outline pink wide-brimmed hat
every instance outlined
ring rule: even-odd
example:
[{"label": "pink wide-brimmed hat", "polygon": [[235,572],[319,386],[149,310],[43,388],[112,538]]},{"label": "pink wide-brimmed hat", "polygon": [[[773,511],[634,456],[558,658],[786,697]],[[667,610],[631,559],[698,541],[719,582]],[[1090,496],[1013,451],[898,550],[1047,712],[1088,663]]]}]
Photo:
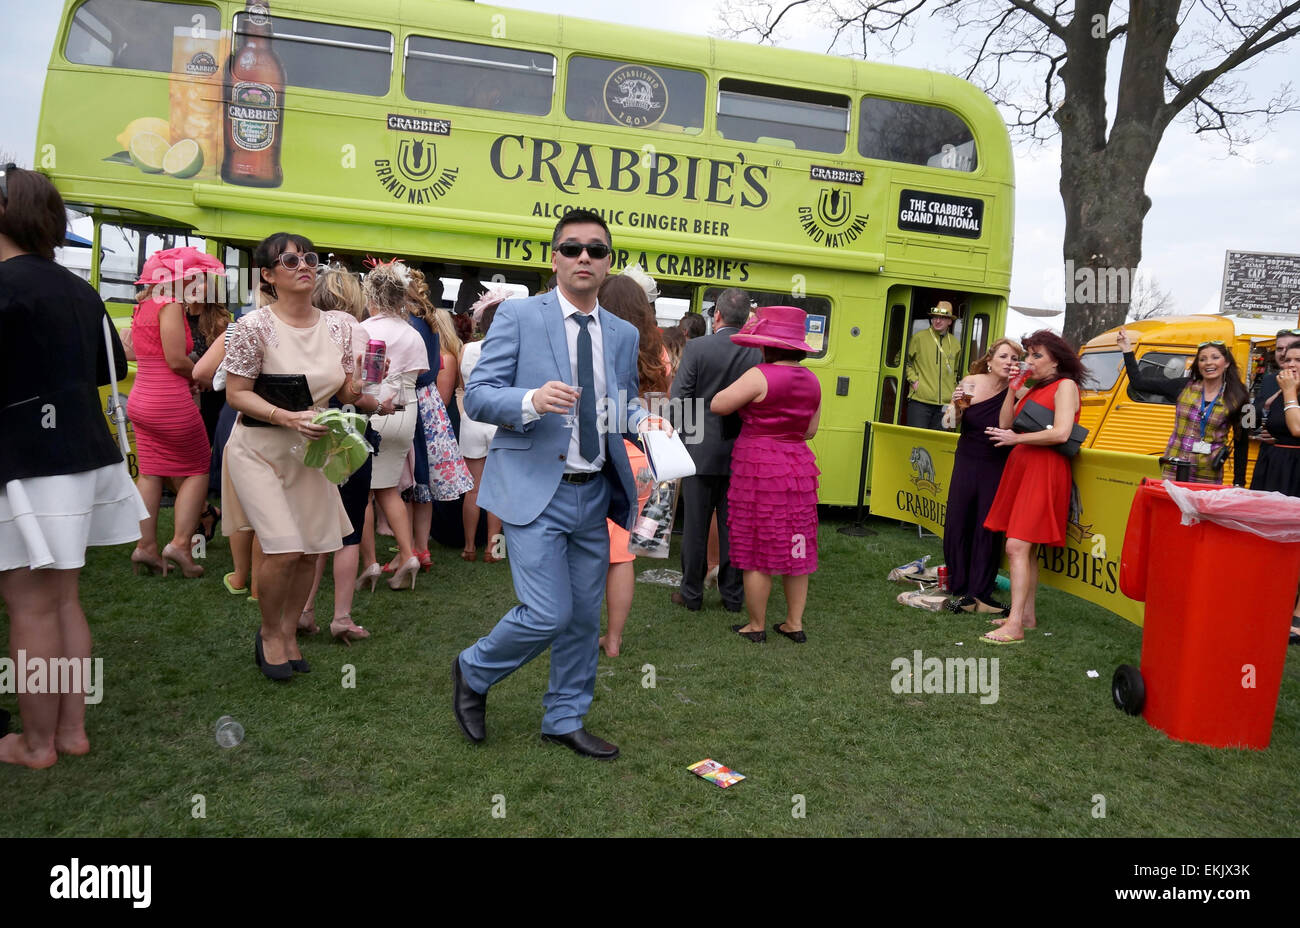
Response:
[{"label": "pink wide-brimmed hat", "polygon": [[799,308],[787,306],[769,306],[759,308],[754,315],[739,332],[730,337],[735,344],[757,347],[777,347],[814,353],[815,349],[805,341],[805,325],[806,313]]},{"label": "pink wide-brimmed hat", "polygon": [[223,263],[192,246],[185,246],[155,251],[147,260],[136,283],[145,286],[152,286],[161,283],[168,283],[207,273],[224,275],[226,269]]}]

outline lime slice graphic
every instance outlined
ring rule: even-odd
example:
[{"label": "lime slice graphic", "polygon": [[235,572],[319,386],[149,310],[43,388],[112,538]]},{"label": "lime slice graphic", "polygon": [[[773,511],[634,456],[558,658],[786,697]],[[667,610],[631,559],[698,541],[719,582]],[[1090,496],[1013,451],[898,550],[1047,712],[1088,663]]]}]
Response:
[{"label": "lime slice graphic", "polygon": [[134,136],[130,141],[129,152],[133,163],[145,173],[160,173],[163,169],[163,162],[170,146],[167,140],[158,134],[149,132],[143,132]]},{"label": "lime slice graphic", "polygon": [[203,156],[201,148],[194,139],[183,139],[166,151],[162,161],[162,171],[176,178],[188,178],[196,175],[203,165]]}]

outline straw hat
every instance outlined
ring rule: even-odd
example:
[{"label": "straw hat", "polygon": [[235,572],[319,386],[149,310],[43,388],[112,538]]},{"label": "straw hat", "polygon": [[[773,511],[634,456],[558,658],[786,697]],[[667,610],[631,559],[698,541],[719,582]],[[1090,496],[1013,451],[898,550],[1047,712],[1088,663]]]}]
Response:
[{"label": "straw hat", "polygon": [[814,353],[815,349],[805,341],[805,312],[795,307],[783,306],[760,307],[754,315],[739,332],[729,337],[735,344],[757,347],[777,347]]},{"label": "straw hat", "polygon": [[930,309],[928,316],[955,319],[954,311],[951,302],[944,300],[939,300],[935,306]]}]

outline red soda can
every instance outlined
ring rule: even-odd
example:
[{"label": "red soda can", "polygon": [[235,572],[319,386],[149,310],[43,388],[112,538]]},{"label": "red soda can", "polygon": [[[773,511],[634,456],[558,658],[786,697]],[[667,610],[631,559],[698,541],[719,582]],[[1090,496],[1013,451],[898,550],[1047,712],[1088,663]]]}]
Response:
[{"label": "red soda can", "polygon": [[948,570],[946,565],[942,565],[937,568],[938,584],[938,589],[945,592],[949,590],[948,581]]}]

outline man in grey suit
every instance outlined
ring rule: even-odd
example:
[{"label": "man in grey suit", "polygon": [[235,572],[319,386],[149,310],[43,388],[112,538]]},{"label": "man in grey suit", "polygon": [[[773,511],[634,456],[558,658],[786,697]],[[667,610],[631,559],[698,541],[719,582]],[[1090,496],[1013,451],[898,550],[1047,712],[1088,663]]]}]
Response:
[{"label": "man in grey suit", "polygon": [[713,309],[713,334],[687,341],[672,386],[672,397],[694,413],[677,424],[682,428],[692,422],[697,434],[683,436],[696,467],[696,475],[683,481],[684,520],[681,550],[682,579],[679,591],[672,595],[672,601],[694,612],[701,608],[706,570],[708,537],[713,513],[717,513],[720,558],[718,584],[724,607],[734,613],[743,608],[743,574],[730,564],[727,525],[727,496],[730,480],[732,447],[739,430],[735,418],[718,416],[708,409],[713,397],[762,360],[759,349],[734,344],[730,339],[748,319],[751,301],[747,291],[731,287],[718,296]]},{"label": "man in grey suit", "polygon": [[[637,328],[597,306],[597,292],[610,267],[610,230],[598,214],[579,209],[564,216],[555,229],[551,254],[557,289],[537,297],[501,303],[465,392],[465,410],[473,419],[499,426],[489,449],[479,493],[479,505],[503,519],[515,591],[520,600],[488,634],[462,652],[452,665],[454,715],[464,734],[475,744],[486,739],[485,708],[487,689],[550,648],[550,684],[543,701],[542,740],[565,745],[579,754],[605,759],[616,757],[619,749],[585,730],[584,719],[594,694],[600,616],[609,558],[607,517],[629,527],[635,515],[636,488],[621,432],[651,424],[638,401]],[[604,423],[597,416],[601,408],[615,410]]]}]

